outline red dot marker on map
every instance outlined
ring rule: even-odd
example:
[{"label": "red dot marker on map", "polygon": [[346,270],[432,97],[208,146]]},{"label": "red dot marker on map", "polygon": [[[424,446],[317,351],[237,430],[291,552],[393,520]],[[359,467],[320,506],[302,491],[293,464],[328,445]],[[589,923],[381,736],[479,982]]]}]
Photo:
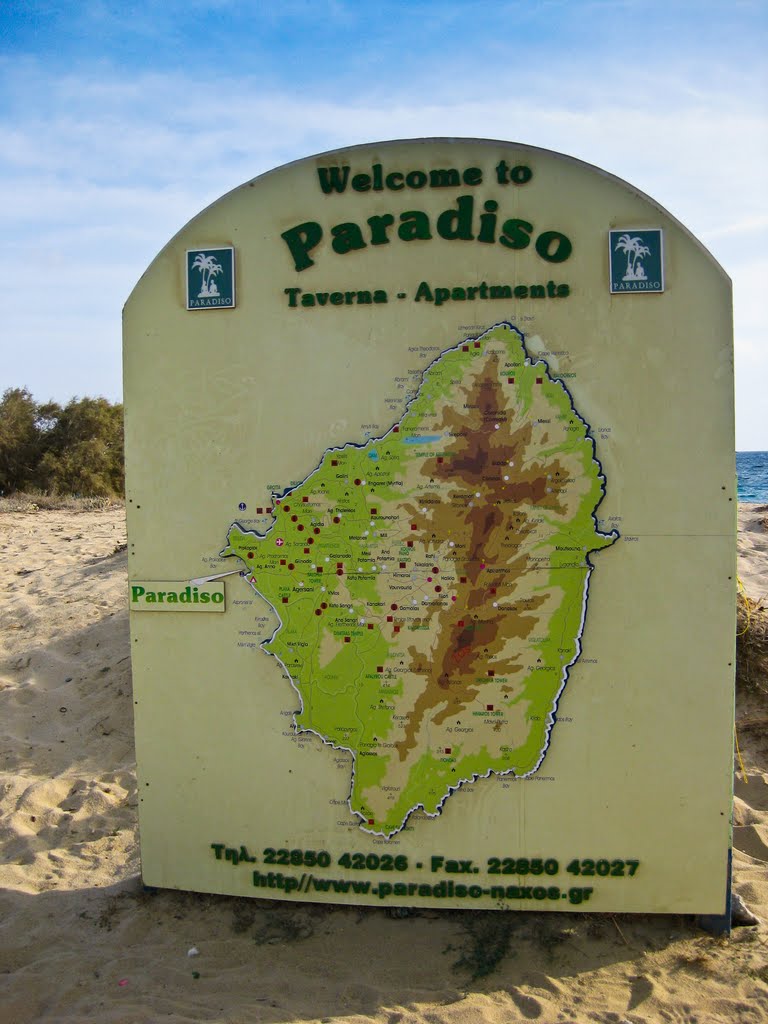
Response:
[{"label": "red dot marker on map", "polygon": [[283,546],[285,542],[283,538],[278,537],[275,541],[276,546],[281,547]]}]

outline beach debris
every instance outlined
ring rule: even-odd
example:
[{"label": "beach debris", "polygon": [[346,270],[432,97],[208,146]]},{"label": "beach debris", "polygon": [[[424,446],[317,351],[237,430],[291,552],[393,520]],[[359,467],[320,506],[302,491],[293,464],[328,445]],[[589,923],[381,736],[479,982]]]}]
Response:
[{"label": "beach debris", "polygon": [[731,923],[733,927],[742,926],[755,926],[761,923],[759,918],[749,909],[741,896],[736,893],[732,893],[731,902]]},{"label": "beach debris", "polygon": [[200,955],[199,954],[199,950],[194,946],[188,950],[187,955],[188,957],[192,957]]},{"label": "beach debris", "polygon": [[401,919],[418,915],[416,908],[406,907],[388,907],[386,910],[387,916],[394,919]]},{"label": "beach debris", "polygon": [[192,974],[193,979],[198,980],[201,976],[200,972],[196,971],[193,971]]},{"label": "beach debris", "polygon": [[129,983],[128,979],[124,978],[118,981],[118,986],[120,987],[124,987],[128,985]]}]

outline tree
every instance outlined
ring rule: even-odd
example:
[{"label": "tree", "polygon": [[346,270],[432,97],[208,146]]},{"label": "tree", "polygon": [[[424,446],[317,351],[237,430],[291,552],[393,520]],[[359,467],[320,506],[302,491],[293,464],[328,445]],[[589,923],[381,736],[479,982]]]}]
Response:
[{"label": "tree", "polygon": [[47,437],[53,422],[62,410],[53,402],[39,407],[27,388],[12,388],[5,391],[0,402],[0,493],[4,494],[37,485],[37,473]]},{"label": "tree", "polygon": [[49,429],[45,451],[40,462],[38,474],[39,485],[52,493],[69,493],[87,496],[107,496],[124,492],[123,441],[123,411],[121,405],[113,405],[103,398],[73,398],[58,414]]}]

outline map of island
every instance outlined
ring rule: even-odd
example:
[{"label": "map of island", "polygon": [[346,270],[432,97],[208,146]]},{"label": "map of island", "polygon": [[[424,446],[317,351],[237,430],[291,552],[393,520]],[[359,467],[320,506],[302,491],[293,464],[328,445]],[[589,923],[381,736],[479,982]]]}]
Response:
[{"label": "map of island", "polygon": [[273,499],[272,524],[262,533],[231,525],[223,555],[241,558],[249,584],[275,609],[281,624],[261,648],[280,661],[301,698],[295,726],[353,754],[350,807],[366,831],[390,837],[399,831],[416,808],[434,816],[461,784],[493,773],[526,776],[536,771],[546,755],[559,697],[581,649],[593,553],[614,543],[618,535],[599,532],[595,515],[606,485],[591,434],[563,382],[551,376],[547,363],[529,356],[522,333],[504,322],[442,353],[424,372],[419,387],[401,419],[382,437],[326,451],[316,469],[299,485]]}]

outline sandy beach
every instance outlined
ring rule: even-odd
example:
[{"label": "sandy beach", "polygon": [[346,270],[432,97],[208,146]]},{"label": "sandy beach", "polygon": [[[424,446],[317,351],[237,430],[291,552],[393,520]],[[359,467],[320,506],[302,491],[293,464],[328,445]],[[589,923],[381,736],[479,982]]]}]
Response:
[{"label": "sandy beach", "polygon": [[[500,1024],[507,1021],[706,1024],[720,1021],[762,1024],[768,1015],[768,695],[756,686],[737,697],[737,730],[742,766],[735,760],[734,891],[764,924],[735,928],[730,938],[715,938],[699,929],[691,918],[672,916],[417,911],[401,918],[382,909],[327,907],[143,889],[140,876],[128,625],[125,516],[120,506],[101,511],[9,511],[0,506],[0,686],[2,743],[0,823],[0,1018],[10,1024],[93,1021],[102,1024],[329,1021],[387,1024]],[[768,505],[741,505],[739,511],[739,575],[754,610],[768,601]]]}]

